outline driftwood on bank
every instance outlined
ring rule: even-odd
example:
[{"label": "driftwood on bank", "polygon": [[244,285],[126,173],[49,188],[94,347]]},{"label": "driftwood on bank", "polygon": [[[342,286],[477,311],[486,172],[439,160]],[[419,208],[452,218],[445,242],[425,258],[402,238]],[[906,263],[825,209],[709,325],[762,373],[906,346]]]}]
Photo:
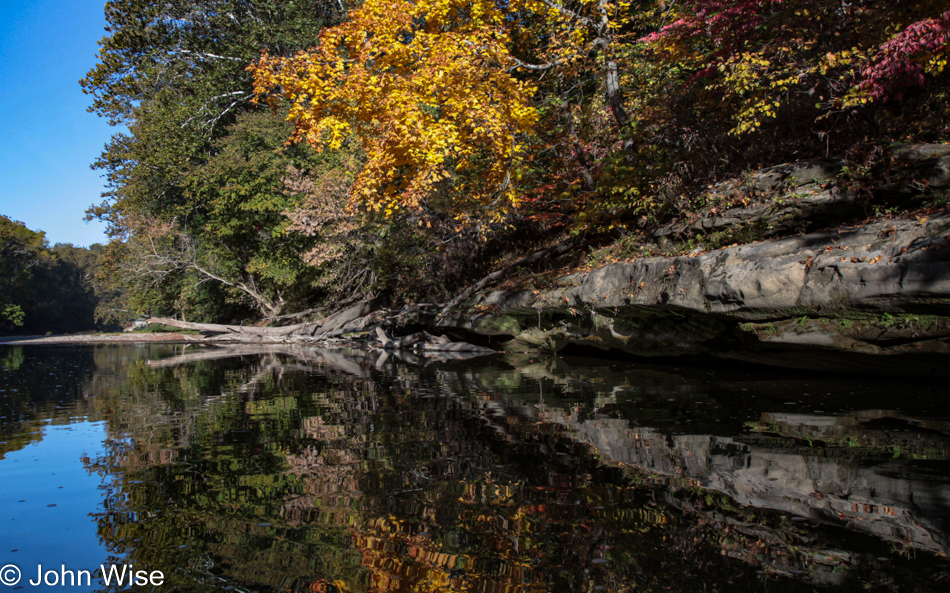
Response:
[{"label": "driftwood on bank", "polygon": [[328,317],[320,320],[279,327],[260,327],[237,325],[188,322],[170,318],[158,317],[149,318],[145,323],[165,325],[188,330],[192,330],[211,335],[242,336],[261,339],[273,339],[288,338],[292,336],[308,336],[314,338],[319,338],[340,329],[347,324],[371,313],[378,308],[380,302],[376,299],[370,299],[359,302],[355,305]]},{"label": "driftwood on bank", "polygon": [[[427,309],[438,309],[438,304],[418,304],[406,309],[392,310],[379,308],[379,300],[368,299],[321,320],[280,327],[263,327],[187,322],[169,318],[149,318],[146,323],[165,325],[202,332],[206,336],[202,341],[210,344],[242,342],[265,343],[329,344],[341,342],[337,338],[344,337],[347,342],[357,341],[371,348],[379,348],[399,358],[410,356],[416,364],[424,360],[449,360],[462,359],[495,353],[491,349],[453,340],[446,336],[436,336],[423,331],[407,335],[390,337],[384,328],[397,326],[403,317]],[[269,346],[265,345],[195,352],[153,363],[157,367],[172,366],[186,362],[252,354],[275,352],[284,353],[285,346]]]},{"label": "driftwood on bank", "polygon": [[182,329],[197,331],[208,334],[240,334],[277,337],[289,334],[311,324],[307,323],[281,327],[258,327],[234,325],[205,323],[196,323],[161,317],[146,319],[147,324],[165,325]]},{"label": "driftwood on bank", "polygon": [[313,308],[288,314],[267,317],[261,320],[264,322],[273,322],[290,319],[298,319],[306,317],[315,313],[321,312],[322,308]]},{"label": "driftwood on bank", "polygon": [[[390,338],[382,328],[400,325],[400,319],[426,309],[443,314],[493,282],[503,279],[521,267],[531,265],[546,259],[559,257],[575,248],[581,242],[577,236],[566,241],[538,251],[486,276],[464,290],[448,304],[420,303],[401,310],[382,310],[380,299],[374,297],[363,300],[349,307],[322,319],[278,327],[266,327],[189,322],[163,317],[146,319],[146,324],[159,324],[201,332],[210,341],[239,342],[312,342],[327,341],[341,336],[358,337],[366,341],[375,341],[388,350],[409,350],[435,352],[482,353],[490,350],[462,342],[454,342],[445,336],[437,337],[426,333]],[[319,310],[309,310],[268,318],[262,321],[298,319]]]},{"label": "driftwood on bank", "polygon": [[[390,338],[382,328],[399,325],[400,319],[425,309],[443,314],[493,282],[503,279],[521,267],[531,265],[548,258],[555,258],[572,251],[581,241],[575,237],[563,242],[538,251],[486,276],[463,291],[447,304],[422,303],[400,310],[382,310],[380,298],[366,299],[323,319],[278,327],[269,327],[187,322],[165,317],[149,318],[146,324],[159,324],[201,332],[210,341],[237,342],[310,342],[331,341],[339,336],[358,337],[365,341],[372,341],[389,351],[439,352],[444,354],[477,355],[491,353],[492,350],[463,342],[455,342],[445,336],[434,336],[423,332],[406,336]],[[310,310],[269,318],[263,321],[298,319],[318,310]]]},{"label": "driftwood on bank", "polygon": [[313,337],[318,337],[339,329],[351,322],[368,315],[378,309],[380,305],[380,299],[370,299],[362,301],[351,307],[328,317],[313,328],[309,335]]}]

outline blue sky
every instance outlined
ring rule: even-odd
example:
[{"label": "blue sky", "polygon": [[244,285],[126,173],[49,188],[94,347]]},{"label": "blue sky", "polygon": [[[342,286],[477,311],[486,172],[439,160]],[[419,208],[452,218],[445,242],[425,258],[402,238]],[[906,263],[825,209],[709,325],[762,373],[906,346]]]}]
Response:
[{"label": "blue sky", "polygon": [[84,246],[105,240],[101,222],[83,222],[85,208],[99,201],[105,184],[100,172],[89,169],[114,131],[104,120],[85,111],[92,99],[82,93],[78,81],[96,64],[97,41],[105,35],[104,0],[0,0],[0,80],[3,86],[0,96],[0,214],[25,223],[30,229],[46,231],[50,245],[61,242]]}]

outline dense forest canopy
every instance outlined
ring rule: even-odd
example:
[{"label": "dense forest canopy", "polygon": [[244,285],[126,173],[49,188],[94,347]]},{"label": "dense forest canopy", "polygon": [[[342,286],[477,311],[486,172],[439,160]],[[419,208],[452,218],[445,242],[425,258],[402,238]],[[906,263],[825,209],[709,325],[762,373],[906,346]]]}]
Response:
[{"label": "dense forest canopy", "polygon": [[123,309],[139,314],[177,315],[188,320],[226,322],[264,318],[373,292],[397,300],[445,299],[506,260],[571,236],[629,237],[693,209],[695,188],[751,169],[794,160],[835,156],[866,166],[894,142],[947,142],[950,131],[947,61],[950,53],[950,9],[940,0],[684,0],[679,2],[612,0],[446,0],[340,2],[259,0],[116,0],[106,3],[107,29],[96,66],[81,82],[97,113],[128,130],[115,135],[95,165],[106,173],[110,190],[89,215],[108,221],[111,238],[100,273],[121,296]]},{"label": "dense forest canopy", "polygon": [[95,328],[95,312],[98,301],[97,286],[94,277],[99,259],[104,249],[102,245],[94,245],[87,249],[60,242],[50,247],[43,231],[32,231],[22,223],[0,215],[0,334],[14,333],[27,334],[73,332]]}]

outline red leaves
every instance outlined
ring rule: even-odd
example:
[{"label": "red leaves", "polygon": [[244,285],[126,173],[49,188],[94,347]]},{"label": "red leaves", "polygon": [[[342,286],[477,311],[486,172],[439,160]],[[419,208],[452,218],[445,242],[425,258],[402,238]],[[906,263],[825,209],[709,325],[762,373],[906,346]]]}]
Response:
[{"label": "red leaves", "polygon": [[774,6],[782,4],[784,0],[687,0],[684,4],[691,13],[684,17],[643,38],[644,42],[651,43],[668,36],[687,37],[705,33],[718,45],[732,47],[748,37],[763,22],[765,14]]},{"label": "red leaves", "polygon": [[[881,45],[877,56],[862,72],[863,80],[858,87],[865,89],[873,98],[886,101],[902,99],[905,90],[925,83],[925,67],[923,62],[938,53],[950,51],[950,10],[937,17],[925,19],[914,23]],[[946,65],[946,57],[942,62]]]}]

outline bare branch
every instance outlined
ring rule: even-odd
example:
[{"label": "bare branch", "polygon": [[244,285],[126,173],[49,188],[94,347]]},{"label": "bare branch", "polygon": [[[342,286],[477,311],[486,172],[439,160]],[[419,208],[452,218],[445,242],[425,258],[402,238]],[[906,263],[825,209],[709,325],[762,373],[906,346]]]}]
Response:
[{"label": "bare branch", "polygon": [[219,60],[226,60],[242,62],[246,62],[247,59],[228,56],[223,56],[206,52],[196,52],[188,50],[173,50],[168,52],[173,55],[177,54],[195,57],[202,59]]},{"label": "bare branch", "polygon": [[521,68],[536,71],[546,71],[563,64],[565,61],[557,61],[539,65],[529,64],[511,55],[510,58],[515,64],[515,68]]},{"label": "bare branch", "polygon": [[175,271],[192,270],[204,277],[205,281],[214,281],[241,291],[253,300],[259,310],[266,316],[275,316],[280,314],[285,304],[283,297],[279,294],[275,297],[269,297],[258,287],[256,278],[249,273],[243,278],[230,278],[213,270],[206,264],[199,262],[199,251],[193,240],[187,237],[179,236],[171,238],[153,233],[140,238],[133,246],[141,250],[140,256],[129,259],[130,264],[127,270],[132,276],[151,279],[149,284],[154,285]]}]

